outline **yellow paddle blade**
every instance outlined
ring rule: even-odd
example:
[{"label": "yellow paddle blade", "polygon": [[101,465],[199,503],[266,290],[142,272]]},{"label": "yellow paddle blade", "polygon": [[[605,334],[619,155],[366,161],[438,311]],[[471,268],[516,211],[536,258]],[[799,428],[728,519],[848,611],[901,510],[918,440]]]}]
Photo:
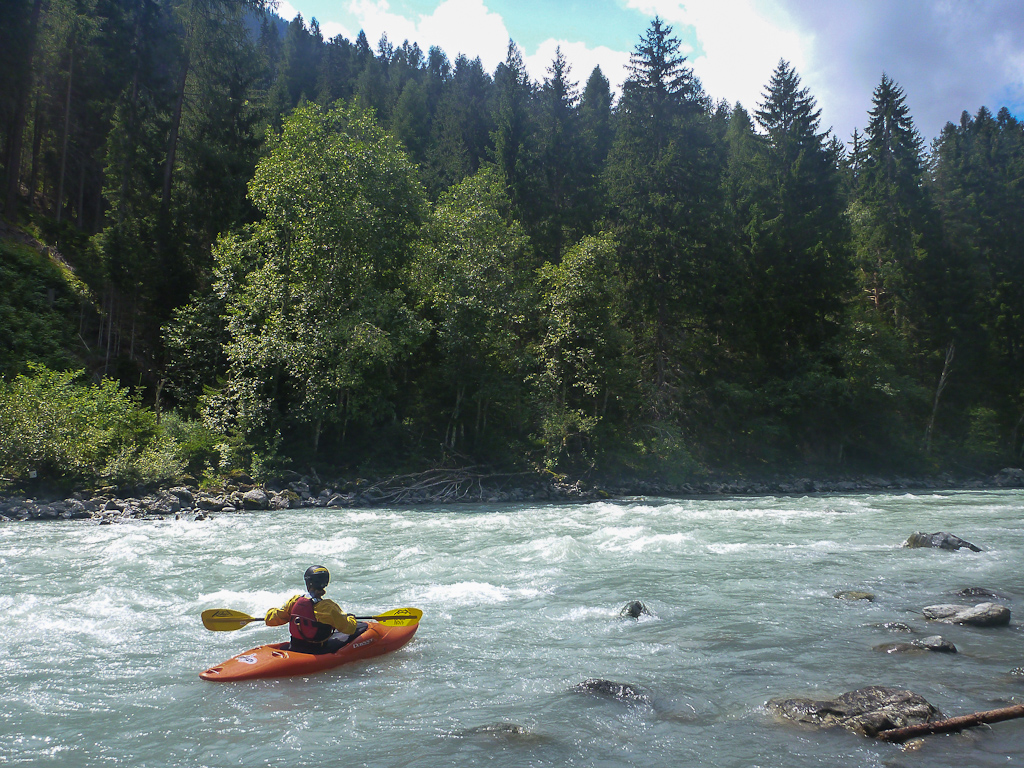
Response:
[{"label": "yellow paddle blade", "polygon": [[423,614],[422,610],[410,607],[406,607],[392,610],[382,614],[372,617],[374,620],[386,622],[390,626],[407,626],[417,624],[420,620]]},{"label": "yellow paddle blade", "polygon": [[253,622],[265,620],[261,618],[255,618],[241,612],[228,609],[210,609],[202,612],[201,617],[204,625],[208,630],[217,631],[235,631]]}]

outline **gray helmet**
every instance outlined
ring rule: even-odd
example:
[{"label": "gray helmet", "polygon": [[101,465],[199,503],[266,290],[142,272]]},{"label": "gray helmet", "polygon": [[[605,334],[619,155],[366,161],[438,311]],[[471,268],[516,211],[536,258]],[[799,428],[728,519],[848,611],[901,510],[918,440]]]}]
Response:
[{"label": "gray helmet", "polygon": [[324,591],[329,583],[330,579],[330,574],[328,570],[325,566],[320,565],[309,567],[304,574],[305,585],[308,591]]}]

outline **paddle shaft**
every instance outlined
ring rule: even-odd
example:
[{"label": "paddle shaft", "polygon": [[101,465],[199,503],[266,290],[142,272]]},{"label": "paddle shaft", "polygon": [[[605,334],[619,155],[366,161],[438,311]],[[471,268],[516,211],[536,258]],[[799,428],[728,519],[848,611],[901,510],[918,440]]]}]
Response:
[{"label": "paddle shaft", "polygon": [[[353,618],[357,620],[369,620],[382,621],[407,620],[411,618],[410,616],[354,616]],[[254,622],[265,622],[266,618],[251,618],[247,621]],[[236,619],[236,621],[242,621],[237,619]]]},{"label": "paddle shaft", "polygon": [[[265,622],[265,618],[254,617],[241,612],[225,609],[211,609],[202,612],[202,621],[206,628],[215,631],[234,631],[254,622]],[[352,617],[357,620],[372,620],[380,622],[402,622],[396,625],[401,626],[418,622],[422,616],[422,611],[416,608],[402,608],[386,612],[380,615]]]}]

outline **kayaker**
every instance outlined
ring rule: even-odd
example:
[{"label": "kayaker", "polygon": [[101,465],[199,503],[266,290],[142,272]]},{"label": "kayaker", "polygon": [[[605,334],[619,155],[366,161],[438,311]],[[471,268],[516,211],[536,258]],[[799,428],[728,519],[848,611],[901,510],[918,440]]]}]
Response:
[{"label": "kayaker", "polygon": [[331,653],[339,649],[367,625],[360,625],[352,614],[345,613],[333,600],[323,598],[330,579],[329,570],[323,566],[312,566],[305,571],[304,578],[307,594],[294,596],[281,608],[272,608],[266,612],[265,621],[267,626],[281,626],[288,623],[291,637],[289,649],[297,652],[315,654]]}]

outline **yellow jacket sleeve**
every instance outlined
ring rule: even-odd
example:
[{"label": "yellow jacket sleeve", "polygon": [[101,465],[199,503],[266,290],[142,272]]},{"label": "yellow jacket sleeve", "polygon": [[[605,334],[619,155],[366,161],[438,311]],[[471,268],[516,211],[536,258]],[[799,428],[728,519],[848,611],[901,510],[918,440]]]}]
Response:
[{"label": "yellow jacket sleeve", "polygon": [[268,610],[265,616],[265,622],[267,626],[281,626],[289,623],[291,609],[293,604],[301,595],[296,595],[289,599],[283,608],[272,608]]},{"label": "yellow jacket sleeve", "polygon": [[355,632],[357,628],[357,622],[354,616],[343,612],[339,606],[333,600],[325,599],[317,603],[314,610],[317,621],[333,626],[337,630],[346,634],[351,634]]}]

